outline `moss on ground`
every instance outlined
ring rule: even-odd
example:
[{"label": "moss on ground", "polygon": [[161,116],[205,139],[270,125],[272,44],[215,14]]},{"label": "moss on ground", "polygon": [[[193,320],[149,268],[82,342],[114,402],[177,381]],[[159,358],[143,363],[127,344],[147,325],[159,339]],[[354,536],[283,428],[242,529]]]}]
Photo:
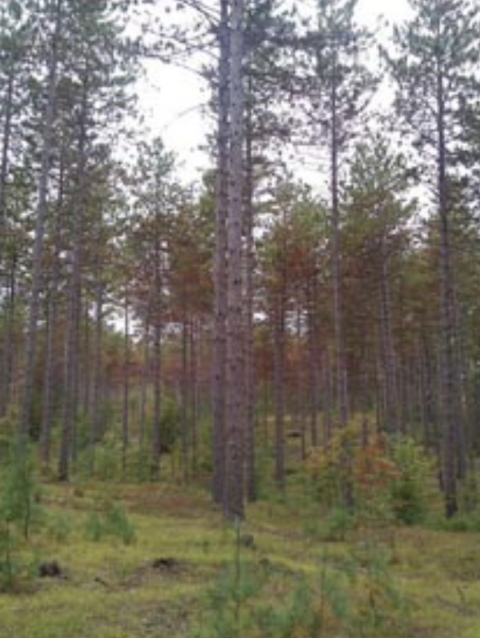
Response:
[{"label": "moss on ground", "polygon": [[[0,637],[35,638],[185,638],[191,635],[191,625],[208,616],[205,611],[207,588],[215,584],[223,567],[235,560],[236,532],[225,525],[205,494],[165,484],[104,486],[92,483],[72,486],[47,485],[43,490],[44,524],[32,538],[40,560],[56,560],[63,569],[62,578],[35,578],[32,582],[20,583],[16,592],[0,595]],[[346,638],[374,635],[383,638],[478,638],[480,627],[480,555],[478,534],[435,531],[418,528],[395,529],[394,547],[388,547],[388,577],[402,600],[402,606],[377,629],[373,621],[354,634],[354,624],[337,622],[324,603],[319,602],[325,622],[318,634]],[[260,503],[249,509],[248,520],[241,532],[253,536],[253,543],[241,548],[242,560],[250,564],[258,577],[268,572],[268,580],[260,596],[263,607],[279,608],[301,575],[312,583],[312,591],[319,593],[324,572],[328,571],[330,581],[351,582],[352,605],[358,606],[357,622],[363,612],[372,614],[382,602],[382,580],[362,558],[369,538],[366,532],[350,533],[345,542],[327,542],[308,532],[307,515],[289,505]],[[114,536],[107,536],[96,542],[86,540],[84,531],[86,520],[92,511],[100,511],[110,502],[124,509],[135,526],[136,540],[127,546]],[[259,630],[251,629],[251,638],[262,636]]]}]

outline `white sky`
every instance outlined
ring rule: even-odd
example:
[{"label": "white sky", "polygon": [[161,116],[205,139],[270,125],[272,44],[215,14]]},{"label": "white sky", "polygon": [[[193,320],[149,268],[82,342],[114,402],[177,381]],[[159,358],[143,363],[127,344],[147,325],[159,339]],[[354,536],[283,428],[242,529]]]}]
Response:
[{"label": "white sky", "polygon": [[[182,174],[188,179],[194,180],[199,178],[208,161],[201,147],[205,142],[208,125],[201,112],[201,108],[208,99],[208,94],[205,90],[200,79],[193,73],[184,69],[156,62],[152,62],[147,65],[147,80],[142,82],[139,88],[140,106],[152,135],[161,135],[167,148],[177,154]],[[357,17],[359,21],[373,28],[377,25],[380,16],[391,23],[402,21],[408,14],[408,0],[358,0]],[[306,4],[315,0],[304,0]]]}]

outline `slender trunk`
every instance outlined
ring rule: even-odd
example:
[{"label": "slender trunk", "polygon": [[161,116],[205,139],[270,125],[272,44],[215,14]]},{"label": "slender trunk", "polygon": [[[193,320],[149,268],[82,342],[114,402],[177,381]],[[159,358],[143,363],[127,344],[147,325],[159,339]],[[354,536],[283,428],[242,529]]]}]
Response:
[{"label": "slender trunk", "polygon": [[468,373],[467,355],[465,349],[465,341],[461,326],[460,311],[457,296],[453,294],[452,303],[453,327],[456,338],[456,346],[454,351],[455,387],[457,422],[457,476],[460,481],[465,478],[469,469],[469,462],[467,448],[471,448],[470,434],[471,426],[470,416],[471,412],[471,403],[467,385]]},{"label": "slender trunk", "polygon": [[78,401],[79,341],[81,294],[79,244],[76,239],[76,245],[74,249],[73,272],[68,301],[68,310],[64,362],[64,385],[61,424],[61,435],[58,466],[58,472],[59,480],[64,481],[68,480],[70,459],[76,459],[76,431],[78,411]]},{"label": "slender trunk", "polygon": [[220,504],[223,499],[223,491],[225,480],[225,443],[226,347],[227,283],[226,277],[227,267],[226,251],[227,247],[226,222],[228,203],[229,108],[229,47],[228,0],[221,0],[221,17],[219,35],[218,106],[216,199],[215,210],[215,249],[214,272],[215,302],[212,379],[212,407],[213,427],[212,448],[213,465],[212,494],[214,501]]},{"label": "slender trunk", "polygon": [[[311,394],[312,390],[311,385],[311,379],[307,380],[304,371],[305,366],[303,365],[305,357],[304,350],[300,345],[303,341],[303,313],[300,304],[297,309],[296,336],[299,352],[296,364],[296,372],[295,376],[296,386],[295,409],[295,421],[293,431],[296,437],[300,437],[300,457],[303,461],[306,457],[307,443],[307,421],[309,402],[311,407]],[[315,434],[318,438],[318,418],[316,420]],[[316,403],[316,412],[318,417],[318,403]],[[307,310],[307,324],[308,322],[308,308]],[[316,381],[318,384],[318,377]]]},{"label": "slender trunk", "polygon": [[199,340],[198,330],[193,320],[192,320],[190,332],[190,372],[189,376],[190,380],[191,395],[190,404],[191,426],[191,466],[193,474],[196,475],[198,463],[197,461],[198,453],[198,417],[199,395],[199,390],[197,368],[197,344]]},{"label": "slender trunk", "polygon": [[127,455],[129,444],[129,411],[130,389],[130,331],[129,312],[130,312],[128,295],[127,292],[125,296],[124,337],[124,364],[123,387],[122,425],[122,470],[125,475],[127,465]]},{"label": "slender trunk", "polygon": [[230,120],[230,144],[228,180],[227,248],[228,260],[227,289],[226,356],[225,448],[226,454],[223,506],[224,514],[228,519],[244,519],[244,456],[243,451],[245,428],[245,417],[244,345],[245,340],[243,304],[242,251],[243,211],[243,169],[244,109],[242,68],[243,64],[243,34],[244,0],[231,0],[230,46],[230,100],[229,104]]},{"label": "slender trunk", "polygon": [[88,107],[88,98],[89,92],[87,67],[83,80],[80,129],[78,143],[78,166],[75,178],[76,187],[72,204],[72,243],[71,248],[72,260],[68,296],[68,312],[64,370],[64,393],[62,410],[61,437],[59,455],[59,479],[63,481],[68,480],[70,458],[76,460],[77,450],[77,423],[79,396],[79,365],[82,280],[81,260],[82,254],[82,232],[83,218],[85,214],[85,183]]},{"label": "slender trunk", "polygon": [[11,135],[11,131],[13,110],[13,99],[15,72],[14,64],[10,65],[4,100],[4,114],[3,129],[2,146],[0,170],[0,265],[4,259],[4,242],[6,226],[6,203],[7,199],[6,194],[7,184],[9,169],[9,162]]},{"label": "slender trunk", "polygon": [[92,388],[91,377],[91,367],[90,363],[92,359],[92,340],[90,316],[90,302],[84,304],[83,313],[83,338],[80,377],[81,395],[81,410],[82,416],[86,418],[89,413],[89,407],[91,403],[91,392]]},{"label": "slender trunk", "polygon": [[7,287],[7,291],[5,294],[5,321],[3,331],[0,392],[0,417],[4,416],[8,409],[11,400],[11,396],[14,360],[15,319],[16,311],[18,258],[15,250],[10,260]]},{"label": "slender trunk", "polygon": [[150,359],[150,348],[149,323],[147,318],[143,331],[143,356],[140,392],[139,421],[139,449],[142,454],[145,447],[147,414],[147,398],[149,377]]},{"label": "slender trunk", "polygon": [[162,266],[161,243],[160,236],[155,236],[155,269],[153,299],[153,376],[153,414],[151,448],[151,478],[154,482],[159,479],[160,473],[161,441],[161,411],[162,407],[161,360],[162,313]]},{"label": "slender trunk", "polygon": [[[6,273],[9,269],[5,240],[7,233],[7,214],[6,210],[7,196],[6,192],[9,169],[9,162],[12,118],[13,112],[14,70],[14,65],[10,64],[4,100],[4,112],[2,146],[0,170],[0,273]],[[13,255],[8,288],[6,295],[5,321],[3,330],[2,359],[0,385],[0,416],[4,416],[8,408],[10,391],[12,352],[11,341],[13,323],[11,319],[14,308],[11,301],[15,299],[15,285],[16,255]],[[4,276],[0,274],[0,287]]]},{"label": "slender trunk", "polygon": [[102,356],[103,322],[104,285],[97,272],[97,279],[95,287],[95,320],[94,343],[93,368],[92,372],[93,386],[92,401],[90,413],[89,445],[91,457],[91,465],[90,470],[94,471],[95,450],[95,446],[99,439],[101,434],[101,416],[100,412],[102,397]]},{"label": "slender trunk", "polygon": [[153,364],[153,404],[152,427],[151,452],[151,480],[155,481],[159,479],[160,473],[161,441],[161,327],[159,321],[159,317],[156,317],[153,332],[153,348],[152,352]]},{"label": "slender trunk", "polygon": [[316,273],[314,273],[307,284],[307,317],[308,339],[308,351],[309,355],[308,366],[309,371],[310,409],[310,442],[313,447],[318,446],[318,422],[320,397],[319,399],[320,361],[317,310],[318,302],[318,286],[316,277]]},{"label": "slender trunk", "polygon": [[322,391],[323,399],[322,403],[323,419],[323,438],[322,443],[325,450],[331,438],[333,426],[332,412],[333,378],[333,374],[331,362],[331,357],[327,348],[322,358],[321,379],[322,377]]},{"label": "slender trunk", "polygon": [[[255,471],[255,421],[254,356],[254,312],[253,303],[254,287],[253,276],[255,265],[254,238],[254,207],[253,203],[254,191],[253,160],[253,144],[251,130],[251,97],[248,103],[246,123],[247,130],[246,141],[245,204],[245,237],[246,241],[245,250],[245,411],[245,489],[247,499],[252,503],[256,498]],[[249,86],[249,97],[252,93],[252,87]]]},{"label": "slender trunk", "polygon": [[275,302],[273,313],[274,355],[274,378],[275,446],[275,479],[278,489],[283,492],[285,488],[285,390],[285,292],[283,289],[285,282],[282,285],[282,290]]},{"label": "slender trunk", "polygon": [[444,80],[441,68],[439,68],[437,76],[437,167],[440,234],[439,243],[440,315],[440,399],[443,435],[443,476],[446,517],[452,517],[458,509],[457,496],[456,461],[457,455],[457,418],[456,409],[457,403],[454,359],[456,336],[454,328],[450,237],[449,202],[445,130],[445,109]]},{"label": "slender trunk", "polygon": [[47,469],[50,461],[51,443],[51,435],[53,415],[53,380],[54,358],[54,341],[56,322],[56,306],[53,289],[51,289],[48,295],[46,325],[46,340],[45,363],[44,378],[42,398],[42,416],[40,430],[39,445],[40,459],[44,468]]},{"label": "slender trunk", "polygon": [[437,347],[430,344],[426,334],[424,334],[422,340],[422,352],[424,357],[427,391],[424,397],[426,408],[426,416],[429,427],[431,443],[437,450],[441,434],[439,427],[441,422],[440,405],[438,396],[439,378],[439,372],[438,351]]},{"label": "slender trunk", "polygon": [[338,121],[337,104],[338,100],[337,73],[337,61],[335,56],[333,63],[332,73],[330,138],[331,222],[331,249],[332,271],[333,315],[335,361],[336,407],[338,411],[339,426],[344,426],[348,419],[348,405],[347,372],[345,359],[341,291],[340,226],[339,177],[339,158]]},{"label": "slender trunk", "polygon": [[432,411],[431,376],[428,361],[428,355],[425,354],[425,340],[422,334],[417,349],[417,356],[419,373],[418,396],[418,403],[420,419],[423,435],[423,441],[427,448],[431,448],[433,444]]},{"label": "slender trunk", "polygon": [[53,127],[55,115],[55,107],[57,95],[57,74],[60,54],[59,45],[62,27],[62,16],[63,0],[57,0],[55,7],[55,24],[51,42],[47,86],[47,97],[42,138],[42,145],[40,171],[38,186],[38,197],[35,215],[35,230],[32,263],[33,273],[29,301],[29,314],[25,360],[23,393],[18,432],[20,445],[22,445],[28,435],[30,424],[30,415],[32,403],[37,339],[37,332],[40,309],[40,296],[43,274],[42,263],[47,207],[47,198],[49,182],[50,162],[53,139]]},{"label": "slender trunk", "polygon": [[181,354],[181,419],[180,423],[181,445],[181,452],[180,467],[186,480],[188,473],[188,423],[189,401],[189,373],[188,360],[189,328],[185,310],[184,311],[184,319],[182,323]]},{"label": "slender trunk", "polygon": [[384,238],[382,237],[380,256],[379,308],[379,326],[382,360],[380,373],[384,382],[384,416],[385,422],[382,429],[390,433],[397,433],[402,430],[400,419],[400,407],[398,383],[398,372],[392,332],[391,307],[388,265]]}]

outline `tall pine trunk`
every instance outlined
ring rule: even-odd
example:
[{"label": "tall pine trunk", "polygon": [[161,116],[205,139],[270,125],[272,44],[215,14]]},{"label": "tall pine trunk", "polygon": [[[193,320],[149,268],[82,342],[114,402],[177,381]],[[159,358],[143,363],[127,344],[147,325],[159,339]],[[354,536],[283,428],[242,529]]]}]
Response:
[{"label": "tall pine trunk", "polygon": [[7,199],[6,194],[9,169],[9,162],[12,127],[13,103],[14,84],[15,72],[13,64],[10,65],[9,72],[3,104],[4,113],[1,157],[0,168],[0,265],[4,259],[6,220],[6,207]]},{"label": "tall pine trunk", "polygon": [[[246,113],[246,158],[245,181],[245,313],[245,422],[245,489],[247,499],[252,502],[256,499],[255,470],[255,418],[254,355],[254,309],[253,305],[254,289],[255,250],[254,243],[254,201],[253,148],[251,107],[250,100]],[[251,94],[251,86],[248,93]]]},{"label": "tall pine trunk", "polygon": [[219,35],[218,103],[217,162],[215,213],[215,242],[214,279],[215,297],[212,377],[212,407],[213,429],[212,443],[213,469],[212,494],[215,502],[222,503],[225,478],[225,424],[226,358],[227,272],[226,252],[227,248],[226,221],[228,204],[229,106],[229,22],[228,0],[221,0],[220,6],[221,12]]},{"label": "tall pine trunk", "polygon": [[443,435],[443,482],[445,502],[445,512],[447,517],[453,516],[458,509],[457,494],[456,460],[457,456],[457,422],[459,415],[455,413],[458,405],[456,393],[455,366],[455,345],[456,339],[453,309],[454,302],[451,258],[448,181],[445,130],[445,80],[439,63],[437,74],[437,168],[438,190],[439,228],[439,269],[440,291],[440,399]]},{"label": "tall pine trunk", "polygon": [[336,59],[332,71],[331,108],[331,139],[330,143],[331,197],[331,255],[333,318],[335,365],[336,407],[338,411],[339,425],[344,426],[348,419],[348,405],[347,370],[345,356],[343,318],[342,314],[341,283],[340,229],[339,175],[339,156],[337,98]]},{"label": "tall pine trunk", "polygon": [[385,247],[385,239],[382,235],[380,253],[380,276],[378,296],[379,300],[379,326],[381,350],[381,373],[383,380],[385,419],[382,429],[390,433],[397,433],[402,430],[400,416],[400,406],[398,380],[397,360],[393,341],[391,304],[389,282],[388,256]]},{"label": "tall pine trunk", "polygon": [[47,207],[47,198],[49,182],[50,163],[53,139],[53,129],[57,96],[57,77],[60,53],[59,46],[62,29],[62,20],[63,0],[57,0],[55,7],[54,28],[51,39],[46,92],[46,103],[41,145],[41,160],[38,187],[38,196],[35,214],[35,226],[34,243],[32,259],[32,279],[29,298],[29,313],[25,359],[23,391],[18,431],[19,444],[23,445],[30,429],[30,416],[32,404],[37,340],[37,333],[40,310],[40,295],[42,286],[43,272],[42,264]]},{"label": "tall pine trunk", "polygon": [[127,457],[130,435],[129,402],[130,404],[130,315],[129,317],[130,310],[128,292],[125,293],[124,322],[124,334],[123,353],[124,359],[123,390],[122,421],[122,472],[125,474],[127,467]]},{"label": "tall pine trunk", "polygon": [[61,422],[61,435],[58,468],[59,480],[68,480],[70,458],[76,459],[77,451],[77,423],[79,399],[79,377],[80,335],[82,300],[82,231],[85,212],[85,198],[87,151],[87,123],[89,114],[88,99],[89,95],[88,64],[83,79],[77,155],[78,166],[76,171],[72,205],[71,269],[71,274],[69,282],[67,308],[67,325],[65,343],[64,374],[64,389]]},{"label": "tall pine trunk", "polygon": [[281,287],[274,301],[274,305],[272,314],[274,343],[274,383],[273,387],[274,393],[275,442],[275,481],[278,488],[282,493],[285,489],[285,394],[286,390],[285,381],[285,352],[286,346],[285,342],[286,302],[286,267],[282,264],[282,278]]},{"label": "tall pine trunk", "polygon": [[243,257],[242,252],[243,214],[243,141],[244,137],[243,54],[243,34],[244,0],[232,0],[231,5],[230,36],[230,92],[229,97],[230,135],[228,178],[227,252],[228,258],[226,336],[226,392],[225,415],[225,450],[226,454],[223,510],[226,517],[230,519],[242,519],[244,515],[244,467],[245,399],[244,354],[245,338],[243,304]]}]

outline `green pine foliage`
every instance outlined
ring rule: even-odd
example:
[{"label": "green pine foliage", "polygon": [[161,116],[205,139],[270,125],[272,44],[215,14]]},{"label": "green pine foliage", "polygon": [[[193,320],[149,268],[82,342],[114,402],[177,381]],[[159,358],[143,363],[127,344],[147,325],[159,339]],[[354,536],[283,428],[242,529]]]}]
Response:
[{"label": "green pine foliage", "polygon": [[28,449],[12,446],[9,456],[4,460],[4,464],[0,472],[0,590],[12,590],[21,580],[30,578],[30,566],[34,562],[33,557],[26,558],[24,549],[29,547],[29,540],[32,530],[41,521],[41,508],[39,502],[39,486],[36,479],[35,469],[31,454]]},{"label": "green pine foliage", "polygon": [[108,503],[105,508],[100,511],[94,511],[89,514],[85,523],[85,535],[87,539],[96,542],[102,541],[106,538],[115,538],[120,540],[123,544],[128,545],[135,542],[136,535],[134,526],[123,508],[117,504],[112,503]]},{"label": "green pine foliage", "polygon": [[[335,433],[326,449],[313,449],[305,465],[315,487],[316,498],[320,504],[334,512],[344,509],[343,496],[345,484],[350,486],[353,499],[353,509],[351,513],[358,521],[370,525],[391,525],[395,522],[407,524],[419,524],[425,521],[433,504],[438,501],[438,489],[434,485],[434,464],[421,445],[409,436],[401,435],[390,436],[376,435],[363,442],[361,432],[353,425]],[[332,526],[338,523],[341,537],[343,529],[348,529],[347,521],[337,520],[337,514]]]},{"label": "green pine foliage", "polygon": [[399,471],[398,477],[394,479],[391,488],[394,512],[397,520],[406,524],[419,524],[425,522],[432,502],[436,495],[432,485],[431,478],[434,474],[434,464],[432,460],[425,452],[423,448],[410,437],[396,436],[391,441],[389,454]]}]

